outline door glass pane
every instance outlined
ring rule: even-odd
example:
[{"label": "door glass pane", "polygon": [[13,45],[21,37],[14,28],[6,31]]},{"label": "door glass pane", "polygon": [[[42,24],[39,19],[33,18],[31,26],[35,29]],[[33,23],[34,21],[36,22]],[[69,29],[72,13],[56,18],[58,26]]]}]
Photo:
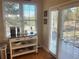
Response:
[{"label": "door glass pane", "polygon": [[52,54],[56,55],[56,51],[57,43],[57,31],[58,19],[58,11],[51,11],[51,32],[50,30],[51,34],[50,43],[49,41],[50,45],[49,43],[49,49],[51,53],[54,53]]},{"label": "door glass pane", "polygon": [[61,50],[60,59],[78,59],[79,57],[79,38],[78,40],[79,36],[79,32],[78,27],[79,29],[79,23],[78,25],[79,21],[79,17],[78,19],[79,12],[79,8],[78,7],[74,7],[72,8],[66,9],[62,11],[62,35],[63,33],[61,40],[62,38],[61,43]]},{"label": "door glass pane", "polygon": [[72,15],[72,14],[71,10],[64,10],[62,13],[63,17],[62,15],[63,25],[62,23],[63,27],[62,26],[63,32],[62,41],[62,45],[61,52],[62,50],[61,56],[62,54],[61,59],[66,59],[64,58],[69,59],[73,59],[73,57],[74,51],[73,53],[74,49],[73,50],[74,46],[73,48],[74,38],[74,34],[75,24],[75,20],[74,22],[73,18],[68,17]]},{"label": "door glass pane", "polygon": [[75,32],[75,36],[74,49],[74,59],[79,59],[79,7],[77,7],[76,12],[76,19],[77,17],[76,22]]}]

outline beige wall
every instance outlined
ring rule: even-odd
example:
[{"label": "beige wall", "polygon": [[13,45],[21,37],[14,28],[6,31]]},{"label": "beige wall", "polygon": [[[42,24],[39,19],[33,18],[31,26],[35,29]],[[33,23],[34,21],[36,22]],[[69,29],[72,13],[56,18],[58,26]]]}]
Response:
[{"label": "beige wall", "polygon": [[2,13],[3,15],[2,10],[2,0],[0,0],[0,42],[1,42],[5,39],[4,28],[3,22],[3,18]]},{"label": "beige wall", "polygon": [[[39,43],[40,45],[42,41],[41,42],[42,38],[43,35],[41,34],[43,33],[42,28],[42,9],[43,11],[42,6],[42,0],[31,0],[33,1],[29,3],[35,3],[37,7],[37,19],[38,31]],[[3,16],[2,11],[3,13],[2,6],[2,1],[0,0],[0,42],[4,40],[5,39],[6,41],[5,36],[4,32],[5,33],[4,29],[4,25],[3,22],[4,24],[3,20]],[[10,1],[11,1],[12,0],[10,0]]]},{"label": "beige wall", "polygon": [[42,17],[43,13],[42,15],[43,11],[43,7],[42,0],[36,0],[37,8],[37,18],[38,22],[37,20],[38,27],[37,25],[38,29],[37,28],[38,32],[39,42],[40,46],[42,44],[43,36],[43,25],[42,27],[43,23],[42,25],[43,21],[42,23],[43,15]]},{"label": "beige wall", "polygon": [[[64,3],[68,3],[71,4],[68,2],[76,1],[74,0],[43,0],[43,9],[44,7],[43,11],[46,10],[50,11],[49,10],[50,8],[56,6],[58,6],[62,4],[64,5]],[[46,24],[43,24],[43,39],[44,43],[43,41],[43,47],[46,49],[48,49],[49,40],[48,37],[48,30],[51,28],[48,28],[48,24],[44,25]],[[48,19],[47,17],[48,21],[50,20]],[[59,8],[61,8],[60,6]],[[43,18],[44,18],[44,17],[43,16]]]}]

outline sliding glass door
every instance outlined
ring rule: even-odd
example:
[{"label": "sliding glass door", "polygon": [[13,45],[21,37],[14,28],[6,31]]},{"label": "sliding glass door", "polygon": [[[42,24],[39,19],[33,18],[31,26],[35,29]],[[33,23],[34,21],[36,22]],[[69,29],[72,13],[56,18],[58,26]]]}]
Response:
[{"label": "sliding glass door", "polygon": [[50,29],[52,30],[50,30],[49,43],[49,49],[52,54],[56,55],[57,45],[57,31],[58,19],[58,11],[51,11],[50,14],[51,18],[50,16],[50,23],[51,21],[50,25]]},{"label": "sliding glass door", "polygon": [[79,7],[75,7],[71,8],[65,9],[62,11],[62,33],[61,37],[62,35],[61,39],[61,43],[59,44],[61,44],[60,53],[59,52],[60,56],[59,59],[79,59]]}]

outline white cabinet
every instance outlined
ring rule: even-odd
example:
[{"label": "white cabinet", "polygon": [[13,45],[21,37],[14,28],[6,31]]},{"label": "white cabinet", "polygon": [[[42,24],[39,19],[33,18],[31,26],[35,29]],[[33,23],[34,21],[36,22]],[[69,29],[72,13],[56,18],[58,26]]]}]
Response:
[{"label": "white cabinet", "polygon": [[7,59],[7,55],[6,51],[7,47],[6,44],[4,47],[3,44],[1,48],[0,46],[0,59]]},{"label": "white cabinet", "polygon": [[10,42],[10,53],[11,59],[14,57],[26,54],[36,52],[37,54],[38,50],[38,38],[36,36],[31,38],[30,37],[26,37],[18,38],[10,39],[9,44]]}]

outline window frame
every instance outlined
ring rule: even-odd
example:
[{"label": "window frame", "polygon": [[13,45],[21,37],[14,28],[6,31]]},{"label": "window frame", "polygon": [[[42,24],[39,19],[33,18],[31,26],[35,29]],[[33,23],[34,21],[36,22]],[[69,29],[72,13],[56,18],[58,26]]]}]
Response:
[{"label": "window frame", "polygon": [[[4,2],[9,2],[18,3],[19,5],[19,15],[21,16],[20,19],[21,17],[20,21],[23,20],[24,20],[23,15],[23,4],[32,5],[36,6],[35,7],[35,20],[31,20],[31,21],[35,21],[35,26],[37,34],[38,34],[37,27],[37,5],[35,3],[31,2],[30,3],[28,2],[22,2],[18,1],[20,2],[16,1],[3,1],[3,15],[5,15],[4,6]],[[4,18],[4,22],[5,32],[5,37],[7,38],[9,37],[6,37],[6,26],[5,21],[6,23],[5,18],[6,17],[2,17]],[[21,33],[24,34],[24,28],[22,28],[20,33],[21,35]]]}]

